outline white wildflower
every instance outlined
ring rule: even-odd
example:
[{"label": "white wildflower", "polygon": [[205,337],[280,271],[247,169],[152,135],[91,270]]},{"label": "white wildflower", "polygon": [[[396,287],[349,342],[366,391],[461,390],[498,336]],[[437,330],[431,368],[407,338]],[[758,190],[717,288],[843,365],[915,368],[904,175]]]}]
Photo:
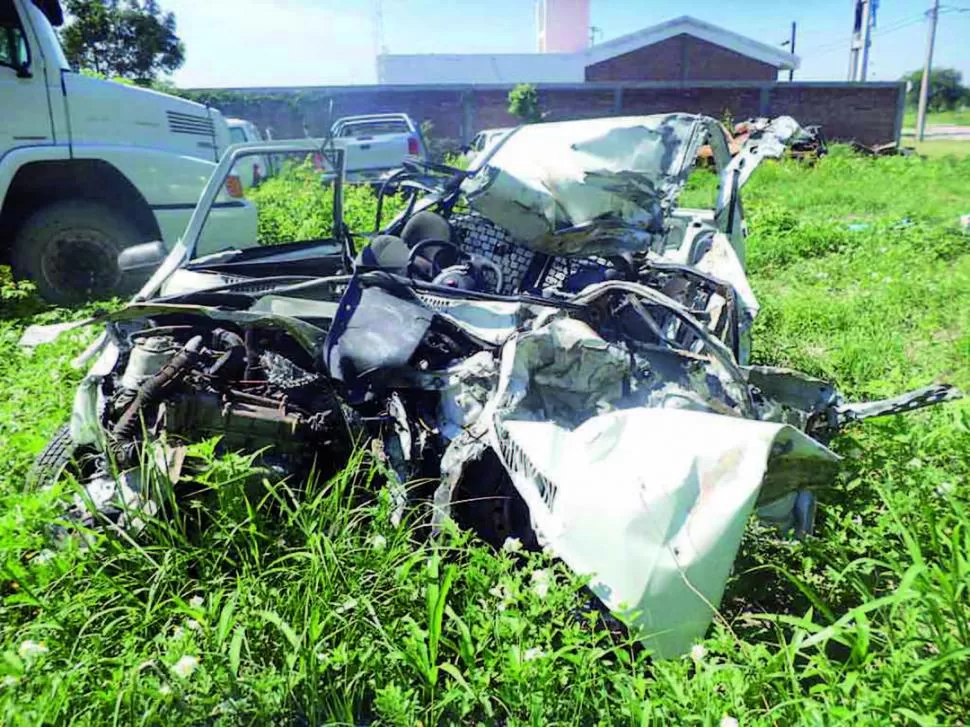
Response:
[{"label": "white wildflower", "polygon": [[489,589],[489,594],[498,600],[496,607],[498,611],[505,611],[508,605],[512,602],[513,598],[512,593],[506,585],[501,583]]},{"label": "white wildflower", "polygon": [[190,619],[192,618],[186,620],[185,624],[188,629],[194,631],[200,631],[201,627],[200,623],[194,619]]},{"label": "white wildflower", "polygon": [[371,548],[375,550],[383,550],[386,546],[387,542],[385,536],[377,534],[370,538],[369,543]]},{"label": "white wildflower", "polygon": [[548,593],[552,580],[550,572],[546,569],[541,569],[531,572],[531,589],[540,599],[544,599]]},{"label": "white wildflower", "polygon": [[163,684],[158,688],[158,693],[163,696],[171,695],[172,689],[169,684]]},{"label": "white wildflower", "polygon": [[203,607],[204,603],[204,599],[200,596],[197,595],[192,597],[189,601],[189,606],[195,609],[199,609]]},{"label": "white wildflower", "polygon": [[505,552],[513,553],[521,551],[522,547],[522,544],[520,539],[512,537],[507,537],[503,543],[502,550]]},{"label": "white wildflower", "polygon": [[43,564],[47,563],[51,561],[56,557],[56,553],[52,550],[48,549],[44,549],[37,554],[32,560],[32,563],[39,564]]},{"label": "white wildflower", "polygon": [[197,668],[199,664],[199,659],[191,655],[185,655],[178,660],[171,668],[173,673],[180,678],[189,678]]},{"label": "white wildflower", "polygon": [[0,687],[5,688],[11,688],[15,686],[19,683],[19,678],[14,675],[5,675],[0,682]]},{"label": "white wildflower", "polygon": [[522,660],[526,662],[543,658],[547,655],[539,647],[533,647],[528,649],[523,653]]},{"label": "white wildflower", "polygon": [[949,481],[944,481],[939,484],[935,489],[935,493],[939,496],[944,497],[952,493],[954,489],[953,483]]},{"label": "white wildflower", "polygon": [[176,625],[173,629],[172,634],[172,638],[177,640],[181,638],[186,633],[182,626]]},{"label": "white wildflower", "polygon": [[690,651],[690,657],[697,665],[704,659],[707,654],[706,648],[701,644],[694,644]]},{"label": "white wildflower", "polygon": [[336,609],[336,613],[340,614],[348,612],[356,608],[357,604],[357,600],[353,598],[348,598]]},{"label": "white wildflower", "polygon": [[29,639],[22,642],[18,649],[18,653],[21,659],[32,659],[48,652],[49,650],[43,642],[37,642]]},{"label": "white wildflower", "polygon": [[720,727],[739,727],[739,723],[737,719],[730,716],[726,715],[722,717],[720,723]]},{"label": "white wildflower", "polygon": [[919,458],[912,458],[906,465],[911,469],[918,469],[922,467],[923,463]]}]

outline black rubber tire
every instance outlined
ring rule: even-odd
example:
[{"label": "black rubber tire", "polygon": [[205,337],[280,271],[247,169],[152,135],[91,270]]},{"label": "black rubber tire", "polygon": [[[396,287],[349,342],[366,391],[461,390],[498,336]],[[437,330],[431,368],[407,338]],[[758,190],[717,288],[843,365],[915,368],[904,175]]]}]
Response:
[{"label": "black rubber tire", "polygon": [[26,485],[27,491],[36,491],[48,488],[55,484],[74,461],[78,449],[70,436],[70,424],[64,424],[55,433],[37,456],[27,476]]},{"label": "black rubber tire", "polygon": [[134,293],[141,277],[123,273],[117,266],[117,256],[125,248],[148,240],[133,224],[102,203],[82,200],[56,202],[44,207],[30,215],[19,228],[12,246],[11,265],[16,278],[33,280],[42,297],[55,304],[74,304],[93,299]]}]

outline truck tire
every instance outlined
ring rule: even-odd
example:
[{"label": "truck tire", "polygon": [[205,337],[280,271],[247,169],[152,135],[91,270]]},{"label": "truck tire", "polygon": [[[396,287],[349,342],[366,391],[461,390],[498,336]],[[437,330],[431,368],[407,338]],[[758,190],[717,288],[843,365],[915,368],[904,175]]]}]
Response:
[{"label": "truck tire", "polygon": [[57,304],[73,304],[96,298],[130,294],[136,290],[139,280],[136,276],[122,273],[117,264],[117,256],[124,248],[146,241],[134,225],[103,204],[84,200],[57,202],[42,208],[29,216],[19,228],[13,243],[11,264],[15,277],[33,280],[44,299]]}]

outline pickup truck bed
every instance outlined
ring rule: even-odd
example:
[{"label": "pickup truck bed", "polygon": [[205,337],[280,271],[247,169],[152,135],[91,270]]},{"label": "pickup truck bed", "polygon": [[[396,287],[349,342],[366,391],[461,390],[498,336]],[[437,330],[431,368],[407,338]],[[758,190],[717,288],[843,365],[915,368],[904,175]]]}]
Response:
[{"label": "pickup truck bed", "polygon": [[380,179],[393,170],[400,168],[406,155],[427,158],[427,151],[420,130],[411,118],[405,114],[380,114],[342,118],[334,123],[331,130],[335,146],[345,150],[347,177],[349,181]]}]

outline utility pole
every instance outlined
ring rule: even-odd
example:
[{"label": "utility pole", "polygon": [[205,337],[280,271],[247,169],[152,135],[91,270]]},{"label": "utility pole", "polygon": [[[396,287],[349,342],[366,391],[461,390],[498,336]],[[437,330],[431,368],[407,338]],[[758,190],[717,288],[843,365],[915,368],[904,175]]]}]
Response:
[{"label": "utility pole", "polygon": [[853,0],[853,30],[850,42],[850,53],[847,79],[850,83],[856,80],[856,71],[858,64],[858,59],[860,36],[862,25],[863,6],[864,0]]},{"label": "utility pole", "polygon": [[929,91],[930,77],[937,24],[939,13],[939,0],[934,0],[933,8],[929,12],[930,18],[927,48],[921,83],[917,119],[917,137],[919,141],[923,141],[925,128],[925,117]]},{"label": "utility pole", "polygon": [[853,32],[850,47],[850,52],[848,76],[848,81],[865,81],[867,72],[869,47],[871,42],[871,27],[873,23],[875,7],[877,0],[854,0]]},{"label": "utility pole", "polygon": [[[792,21],[791,26],[790,49],[791,54],[795,55],[796,43],[796,29],[797,25],[795,21]],[[789,82],[793,81],[794,67],[793,65],[789,70]]]},{"label": "utility pole", "polygon": [[861,72],[859,80],[863,82],[867,82],[869,52],[871,40],[872,14],[873,5],[876,0],[865,0],[864,7],[862,35],[863,33],[862,48],[862,55]]}]

